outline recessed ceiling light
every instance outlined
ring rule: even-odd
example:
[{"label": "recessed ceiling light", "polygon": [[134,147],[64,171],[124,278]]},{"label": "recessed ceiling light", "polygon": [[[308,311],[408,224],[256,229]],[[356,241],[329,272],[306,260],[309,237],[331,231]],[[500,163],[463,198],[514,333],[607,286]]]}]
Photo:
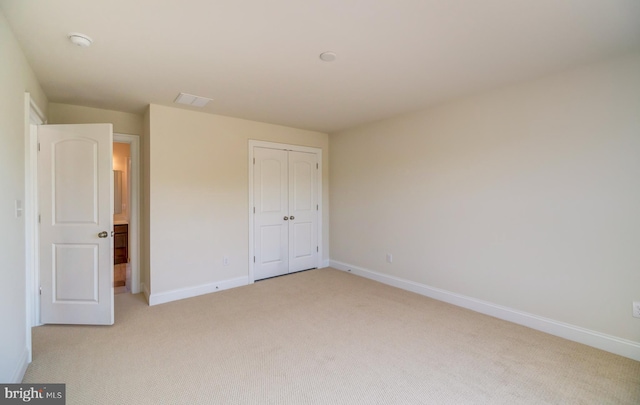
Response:
[{"label": "recessed ceiling light", "polygon": [[329,52],[324,52],[319,55],[321,56],[319,56],[322,61],[329,62],[335,61],[337,57],[336,53],[328,51]]},{"label": "recessed ceiling light", "polygon": [[176,103],[188,105],[196,107],[203,107],[207,105],[213,99],[193,95],[185,93],[180,93],[174,101]]},{"label": "recessed ceiling light", "polygon": [[88,47],[92,44],[93,40],[88,36],[84,34],[78,33],[69,33],[68,35],[68,39],[69,39],[71,43],[80,47]]}]

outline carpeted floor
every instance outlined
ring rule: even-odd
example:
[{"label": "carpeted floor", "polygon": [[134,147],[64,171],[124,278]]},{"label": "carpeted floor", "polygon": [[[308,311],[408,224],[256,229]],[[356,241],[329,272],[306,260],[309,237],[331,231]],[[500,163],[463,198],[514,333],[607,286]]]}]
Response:
[{"label": "carpeted floor", "polygon": [[638,362],[332,269],[320,269],[258,282],[252,285],[152,307],[147,306],[142,295],[121,294],[116,296],[116,324],[110,327],[46,325],[33,329],[33,362],[25,374],[24,383],[66,383],[67,404],[567,404],[640,404],[640,362]]}]

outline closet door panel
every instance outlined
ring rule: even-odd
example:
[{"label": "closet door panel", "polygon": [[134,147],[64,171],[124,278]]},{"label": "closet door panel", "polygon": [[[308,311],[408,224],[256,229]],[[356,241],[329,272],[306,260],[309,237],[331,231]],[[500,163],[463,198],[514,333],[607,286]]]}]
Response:
[{"label": "closet door panel", "polygon": [[289,225],[289,272],[293,272],[317,267],[317,208],[317,155],[312,153],[290,151],[288,155],[289,183],[289,212],[290,216]]},{"label": "closet door panel", "polygon": [[287,151],[263,148],[254,148],[255,161],[254,168],[254,198],[255,210],[254,221],[255,257],[254,276],[255,280],[286,274],[289,269],[289,258],[288,195],[288,172]]}]

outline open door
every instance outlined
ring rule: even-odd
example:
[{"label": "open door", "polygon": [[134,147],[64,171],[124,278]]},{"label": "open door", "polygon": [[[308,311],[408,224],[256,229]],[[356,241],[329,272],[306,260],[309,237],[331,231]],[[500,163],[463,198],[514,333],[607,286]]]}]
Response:
[{"label": "open door", "polygon": [[79,125],[43,125],[38,127],[38,186],[40,221],[40,302],[42,323],[111,325],[114,321],[113,290],[112,233],[113,227],[112,124],[83,124]]}]

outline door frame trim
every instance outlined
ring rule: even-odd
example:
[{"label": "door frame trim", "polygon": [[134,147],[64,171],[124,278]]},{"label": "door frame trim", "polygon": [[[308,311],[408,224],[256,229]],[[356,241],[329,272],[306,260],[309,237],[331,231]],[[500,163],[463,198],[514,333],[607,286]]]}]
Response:
[{"label": "door frame trim", "polygon": [[318,166],[317,175],[317,202],[318,206],[317,229],[318,252],[317,259],[317,268],[322,268],[323,259],[323,192],[322,175],[323,171],[322,158],[322,149],[314,147],[279,143],[255,140],[248,140],[248,172],[249,176],[248,181],[248,185],[249,201],[248,208],[249,246],[248,269],[248,283],[251,284],[255,282],[254,273],[254,261],[255,251],[254,247],[255,243],[254,238],[254,214],[253,210],[254,204],[254,195],[253,191],[254,183],[254,167],[253,163],[254,155],[254,148],[258,147],[290,151],[312,153],[316,154]]},{"label": "door frame trim", "polygon": [[129,211],[129,261],[131,269],[131,293],[136,294],[141,291],[140,284],[140,184],[140,141],[139,136],[123,134],[113,132],[113,143],[125,143],[130,145],[130,158],[131,164],[130,168],[129,203],[128,201]]},{"label": "door frame trim", "polygon": [[31,328],[40,324],[39,320],[40,314],[38,287],[39,287],[39,236],[37,224],[38,201],[37,186],[37,131],[33,128],[47,123],[47,118],[31,96],[30,92],[25,92],[24,104],[25,156],[25,173],[24,210],[25,242],[25,278],[26,300],[26,330],[28,357],[28,363],[32,362],[32,341]]}]

